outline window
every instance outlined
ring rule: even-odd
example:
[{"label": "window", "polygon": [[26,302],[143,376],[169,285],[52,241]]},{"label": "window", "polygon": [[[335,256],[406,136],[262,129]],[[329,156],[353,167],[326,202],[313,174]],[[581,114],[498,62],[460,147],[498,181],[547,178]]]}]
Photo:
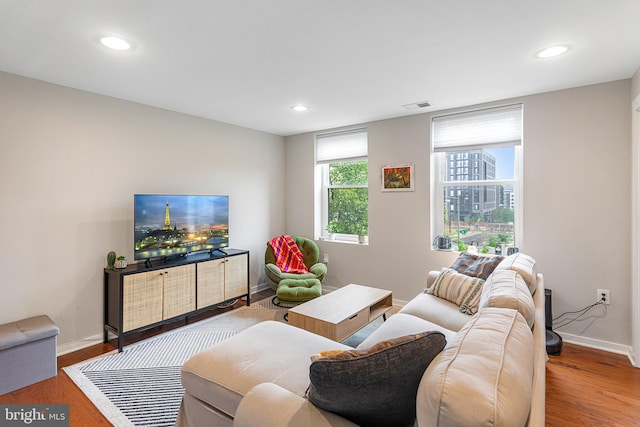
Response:
[{"label": "window", "polygon": [[[466,251],[471,244],[476,245],[480,253],[493,253],[504,246],[517,246],[522,244],[521,198],[522,178],[522,104],[506,106],[433,117],[431,157],[433,175],[431,225],[433,241],[442,236],[450,238],[453,250]],[[473,168],[459,161],[464,159],[473,159]]]},{"label": "window", "polygon": [[368,146],[366,130],[358,129],[321,135],[316,136],[316,180],[319,191],[317,199],[316,220],[316,233],[319,238],[331,238],[344,241],[357,241],[359,236],[368,236]]}]

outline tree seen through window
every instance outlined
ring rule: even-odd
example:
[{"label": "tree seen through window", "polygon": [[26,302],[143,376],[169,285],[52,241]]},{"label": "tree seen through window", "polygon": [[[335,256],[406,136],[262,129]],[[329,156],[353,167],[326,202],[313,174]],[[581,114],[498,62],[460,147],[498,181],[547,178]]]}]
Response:
[{"label": "tree seen through window", "polygon": [[327,230],[331,233],[358,235],[368,235],[368,160],[333,163],[329,165],[328,212],[328,221]]}]

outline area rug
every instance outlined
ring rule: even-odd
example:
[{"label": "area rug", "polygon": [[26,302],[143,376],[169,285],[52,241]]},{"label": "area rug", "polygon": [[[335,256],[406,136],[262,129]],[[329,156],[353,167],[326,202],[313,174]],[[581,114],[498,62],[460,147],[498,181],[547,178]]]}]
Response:
[{"label": "area rug", "polygon": [[[140,342],[126,346],[120,354],[115,351],[63,369],[111,423],[118,427],[125,426],[174,426],[184,390],[180,380],[180,369],[184,362],[196,353],[238,333],[252,325],[267,320],[284,321],[285,308],[274,306],[269,298],[217,316],[191,324]],[[343,342],[355,347],[383,322],[378,319]]]}]

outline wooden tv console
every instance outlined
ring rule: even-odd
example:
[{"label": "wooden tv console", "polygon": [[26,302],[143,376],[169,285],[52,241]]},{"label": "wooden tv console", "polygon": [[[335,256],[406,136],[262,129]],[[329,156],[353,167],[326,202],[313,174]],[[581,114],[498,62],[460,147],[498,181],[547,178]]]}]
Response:
[{"label": "wooden tv console", "polygon": [[108,341],[109,332],[118,336],[118,351],[122,351],[125,336],[151,327],[181,319],[188,321],[188,317],[230,300],[245,297],[249,306],[250,302],[249,269],[249,252],[245,250],[231,249],[224,248],[226,255],[218,251],[211,253],[202,253],[165,261],[155,261],[150,265],[143,262],[130,265],[124,269],[104,269],[104,343]]}]

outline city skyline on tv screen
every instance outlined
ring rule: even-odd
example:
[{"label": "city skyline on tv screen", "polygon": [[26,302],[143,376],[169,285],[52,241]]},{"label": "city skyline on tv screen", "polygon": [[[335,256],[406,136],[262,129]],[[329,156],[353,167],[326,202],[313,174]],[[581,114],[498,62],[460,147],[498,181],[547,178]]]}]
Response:
[{"label": "city skyline on tv screen", "polygon": [[229,211],[228,202],[228,196],[196,195],[160,195],[136,194],[134,198],[134,209],[135,259],[141,259],[175,255],[184,255],[194,252],[217,249],[228,246]]}]

